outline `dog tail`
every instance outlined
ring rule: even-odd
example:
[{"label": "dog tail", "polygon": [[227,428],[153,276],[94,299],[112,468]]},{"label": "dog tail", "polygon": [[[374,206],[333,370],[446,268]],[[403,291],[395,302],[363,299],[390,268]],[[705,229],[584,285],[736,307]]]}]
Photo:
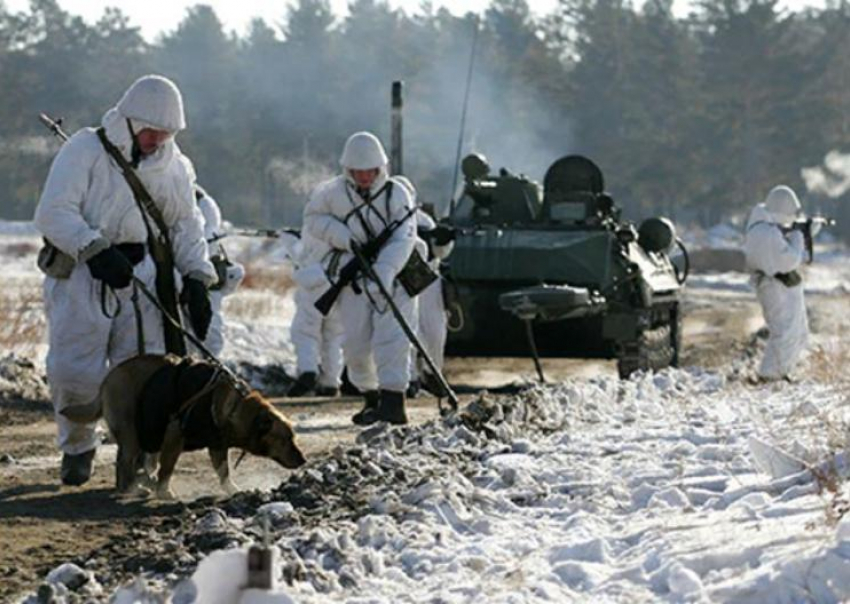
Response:
[{"label": "dog tail", "polygon": [[89,423],[98,420],[102,415],[102,404],[100,394],[92,401],[82,405],[77,405],[66,407],[59,412],[72,421],[79,423]]}]

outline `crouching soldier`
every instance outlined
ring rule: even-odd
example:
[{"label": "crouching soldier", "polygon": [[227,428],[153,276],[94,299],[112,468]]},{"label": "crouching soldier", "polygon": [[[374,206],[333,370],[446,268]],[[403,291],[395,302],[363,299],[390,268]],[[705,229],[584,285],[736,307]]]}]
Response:
[{"label": "crouching soldier", "polygon": [[[408,261],[417,239],[412,199],[406,189],[389,178],[387,170],[388,159],[379,140],[369,132],[354,133],[347,141],[340,162],[344,173],[322,184],[315,189],[305,210],[304,229],[308,235],[319,239],[332,249],[324,264],[329,283],[337,283],[342,267],[349,265],[354,245],[364,250],[377,241],[386,240],[374,256],[372,268],[409,324],[415,323],[415,301],[397,281],[396,277]],[[410,343],[384,299],[377,284],[368,279],[361,270],[353,281],[344,287],[337,302],[344,329],[343,352],[350,380],[365,396],[365,407],[352,418],[354,423],[363,425],[378,421],[406,424],[405,390],[409,380]]]},{"label": "crouching soldier", "polygon": [[[151,241],[169,241],[174,266],[182,277],[183,295],[195,333],[205,335],[211,318],[207,287],[216,280],[208,255],[201,218],[193,197],[193,168],[173,139],[185,126],[182,97],[173,82],[160,76],[145,76],[136,81],[104,116],[100,128],[80,129],[62,148],[51,166],[35,215],[35,225],[49,243],[40,255],[39,265],[46,273],[44,292],[49,334],[47,372],[58,428],[58,445],[62,452],[61,479],[67,485],[81,485],[89,479],[96,447],[95,423],[75,424],[60,413],[63,408],[88,403],[95,397],[108,369],[142,350],[152,353],[164,353],[165,341],[161,312],[144,296],[133,296],[132,278],[138,278],[151,292],[156,289],[156,267],[151,255]],[[146,207],[121,168],[133,172],[152,200],[152,208]],[[176,310],[176,292],[170,297]],[[173,280],[173,267],[166,276]]]}]

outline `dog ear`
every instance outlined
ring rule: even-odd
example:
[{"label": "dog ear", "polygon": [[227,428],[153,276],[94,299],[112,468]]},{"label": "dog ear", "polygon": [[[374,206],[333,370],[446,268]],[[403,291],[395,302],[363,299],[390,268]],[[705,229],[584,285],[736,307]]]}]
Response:
[{"label": "dog ear", "polygon": [[256,436],[261,437],[267,434],[272,430],[274,422],[271,413],[265,410],[261,410],[254,419],[252,430]]}]

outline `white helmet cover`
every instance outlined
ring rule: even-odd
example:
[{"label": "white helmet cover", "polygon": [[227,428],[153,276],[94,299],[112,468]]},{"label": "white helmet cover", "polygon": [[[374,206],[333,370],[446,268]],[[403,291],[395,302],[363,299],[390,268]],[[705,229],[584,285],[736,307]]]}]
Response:
[{"label": "white helmet cover", "polygon": [[346,142],[339,162],[344,169],[365,170],[385,167],[389,162],[383,146],[380,141],[373,133],[363,131],[352,134]]},{"label": "white helmet cover", "polygon": [[801,214],[802,207],[800,202],[794,191],[789,187],[784,185],[780,185],[773,188],[769,193],[765,201],[765,205],[768,212],[775,223],[786,226],[794,222]]},{"label": "white helmet cover", "polygon": [[127,90],[117,104],[116,108],[124,117],[146,123],[155,128],[175,133],[186,127],[182,96],[177,86],[170,79],[157,75],[146,75],[135,81]]}]

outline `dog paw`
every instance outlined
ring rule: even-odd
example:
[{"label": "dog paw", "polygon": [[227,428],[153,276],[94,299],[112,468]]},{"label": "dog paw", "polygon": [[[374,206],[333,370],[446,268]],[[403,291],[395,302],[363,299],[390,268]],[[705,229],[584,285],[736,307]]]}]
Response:
[{"label": "dog paw", "polygon": [[144,485],[137,483],[135,483],[119,494],[121,498],[126,500],[139,499],[148,499],[152,494],[152,490]]},{"label": "dog paw", "polygon": [[176,500],[176,496],[173,491],[170,487],[166,487],[162,488],[157,488],[156,493],[157,499],[171,501]]}]

